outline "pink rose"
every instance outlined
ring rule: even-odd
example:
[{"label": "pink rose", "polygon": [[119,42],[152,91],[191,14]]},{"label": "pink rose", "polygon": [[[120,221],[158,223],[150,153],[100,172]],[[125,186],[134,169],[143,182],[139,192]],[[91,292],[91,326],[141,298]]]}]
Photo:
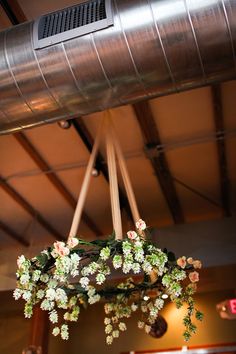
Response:
[{"label": "pink rose", "polygon": [[67,245],[69,248],[73,248],[77,246],[79,242],[77,238],[73,237],[69,239],[67,243]]},{"label": "pink rose", "polygon": [[186,266],[186,258],[187,257],[183,256],[177,259],[177,265],[179,265],[183,270]]},{"label": "pink rose", "polygon": [[201,269],[202,265],[202,264],[200,260],[195,260],[194,259],[193,264],[194,269]]},{"label": "pink rose", "polygon": [[54,248],[56,253],[60,256],[66,256],[70,253],[69,249],[65,246],[65,243],[60,241],[56,241],[55,243],[54,241]]},{"label": "pink rose", "polygon": [[199,281],[199,273],[195,271],[190,273],[189,274],[189,278],[192,283],[194,283]]},{"label": "pink rose", "polygon": [[141,219],[139,219],[136,223],[136,228],[139,230],[145,230],[146,228],[146,223]]},{"label": "pink rose", "polygon": [[134,231],[128,231],[127,234],[128,238],[132,240],[136,239],[138,236],[136,232]]}]

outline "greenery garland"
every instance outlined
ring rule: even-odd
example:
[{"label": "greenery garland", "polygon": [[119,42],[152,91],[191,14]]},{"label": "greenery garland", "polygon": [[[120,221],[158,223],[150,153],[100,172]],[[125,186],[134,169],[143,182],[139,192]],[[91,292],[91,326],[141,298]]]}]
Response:
[{"label": "greenery garland", "polygon": [[[195,270],[201,268],[201,262],[184,256],[176,259],[173,253],[157,248],[147,237],[148,232],[145,222],[140,219],[136,224],[136,231],[129,231],[123,240],[116,240],[114,234],[105,240],[97,240],[90,242],[75,238],[69,239],[67,243],[58,241],[35,257],[27,260],[24,255],[17,258],[17,287],[14,291],[13,295],[16,300],[22,298],[26,301],[24,313],[26,318],[30,318],[33,313],[33,307],[39,303],[42,310],[48,311],[50,320],[55,326],[52,333],[56,336],[60,334],[61,338],[67,340],[69,336],[68,321],[78,321],[81,306],[91,305],[105,299],[104,311],[106,316],[104,320],[107,345],[111,344],[114,338],[119,337],[120,331],[126,331],[125,318],[131,317],[132,312],[140,310],[141,316],[137,326],[149,333],[152,325],[156,320],[160,311],[164,305],[164,295],[168,295],[178,308],[187,303],[187,312],[183,319],[185,329],[183,336],[187,342],[196,330],[196,326],[192,321],[193,316],[198,320],[202,320],[203,314],[195,308],[193,296],[196,290],[196,284],[199,279],[199,273]],[[127,278],[122,282],[114,286],[107,285],[112,269],[121,269]],[[59,322],[59,309],[64,309],[63,320]],[[131,278],[130,275],[139,275],[138,277]]]}]

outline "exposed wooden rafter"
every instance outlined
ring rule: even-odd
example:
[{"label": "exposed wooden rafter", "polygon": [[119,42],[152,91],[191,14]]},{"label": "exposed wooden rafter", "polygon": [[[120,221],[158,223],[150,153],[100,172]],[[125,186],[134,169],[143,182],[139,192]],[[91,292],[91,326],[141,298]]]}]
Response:
[{"label": "exposed wooden rafter", "polygon": [[19,243],[25,247],[29,247],[30,243],[26,240],[14,230],[10,227],[1,221],[0,222],[0,229],[6,233],[6,234]]},{"label": "exposed wooden rafter", "polygon": [[149,157],[158,180],[162,191],[167,203],[173,219],[175,223],[184,223],[184,216],[183,212],[176,190],[169,168],[167,160],[165,155],[163,151],[159,152],[156,148],[155,154],[148,154],[148,150],[152,149],[161,144],[160,138],[152,112],[147,101],[143,101],[134,104],[133,107],[142,132],[147,152],[147,156]]},{"label": "exposed wooden rafter", "polygon": [[[23,132],[14,134],[15,138],[33,160],[42,172],[47,172],[51,170],[50,167],[35,148],[31,142],[27,138]],[[72,208],[75,209],[77,202],[76,200],[65,186],[57,176],[56,174],[50,171],[50,173],[45,174],[45,176],[57,190]],[[102,231],[98,228],[89,216],[84,212],[83,212],[82,216],[82,220],[90,229],[96,236],[102,235]]]},{"label": "exposed wooden rafter", "polygon": [[221,196],[221,200],[224,216],[231,217],[230,202],[230,183],[228,173],[227,161],[226,154],[224,134],[224,121],[222,105],[222,101],[221,88],[219,84],[211,86],[212,97],[214,112],[214,117],[215,129],[217,140],[218,161],[219,169],[220,182]]},{"label": "exposed wooden rafter", "polygon": [[[94,140],[87,128],[83,122],[82,119],[78,118],[71,121],[73,126],[78,134],[82,140],[88,151],[91,153],[94,142]],[[108,171],[107,165],[106,164],[101,153],[99,152],[98,152],[96,160],[95,166],[103,175],[105,179],[109,182]],[[119,189],[119,193],[120,203],[121,209],[124,209],[129,219],[132,221],[132,215],[128,201],[127,197],[126,196],[120,188]]]},{"label": "exposed wooden rafter", "polygon": [[17,0],[0,0],[0,5],[1,5],[12,24],[15,25],[19,24],[19,23],[27,21],[26,17],[21,8]]},{"label": "exposed wooden rafter", "polygon": [[30,203],[28,202],[12,187],[0,176],[0,187],[13,199],[29,214],[34,218],[53,236],[58,240],[66,239],[54,228],[54,227],[50,225],[46,219],[36,210],[32,207]]}]

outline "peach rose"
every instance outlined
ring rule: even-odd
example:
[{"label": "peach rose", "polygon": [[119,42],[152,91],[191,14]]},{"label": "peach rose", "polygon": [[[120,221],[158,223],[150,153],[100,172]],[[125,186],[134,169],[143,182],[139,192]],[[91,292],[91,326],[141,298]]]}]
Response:
[{"label": "peach rose", "polygon": [[195,271],[190,273],[189,274],[189,278],[192,283],[195,283],[199,281],[199,273]]},{"label": "peach rose", "polygon": [[132,240],[136,239],[138,235],[137,234],[135,231],[128,231],[127,234],[128,238]]},{"label": "peach rose", "polygon": [[139,219],[136,223],[136,227],[138,230],[142,230],[142,231],[146,229],[146,223],[141,219]]},{"label": "peach rose", "polygon": [[68,248],[66,247],[64,242],[60,241],[56,241],[55,243],[54,241],[54,249],[56,253],[60,256],[67,256],[69,253],[70,252]]},{"label": "peach rose", "polygon": [[73,237],[69,239],[67,243],[67,245],[69,248],[73,248],[77,246],[79,242],[77,238]]},{"label": "peach rose", "polygon": [[192,264],[193,264],[193,260],[194,261],[192,257],[190,257],[187,259],[187,263]]},{"label": "peach rose", "polygon": [[195,260],[194,259],[193,264],[194,269],[201,269],[202,268],[202,264],[200,260]]},{"label": "peach rose", "polygon": [[179,265],[183,270],[186,266],[186,258],[187,257],[183,256],[177,259],[177,265]]}]

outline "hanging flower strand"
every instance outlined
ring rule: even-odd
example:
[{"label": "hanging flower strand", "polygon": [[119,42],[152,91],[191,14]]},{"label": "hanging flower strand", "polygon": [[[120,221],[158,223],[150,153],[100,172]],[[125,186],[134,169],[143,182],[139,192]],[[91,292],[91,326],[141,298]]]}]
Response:
[{"label": "hanging flower strand", "polygon": [[[165,303],[163,295],[168,295],[171,301],[179,308],[187,303],[187,312],[183,319],[183,323],[185,327],[184,336],[185,340],[189,340],[191,336],[196,330],[196,326],[191,319],[202,320],[203,314],[195,308],[193,296],[196,290],[199,279],[198,271],[201,267],[201,261],[183,256],[177,259],[172,252],[162,251],[151,242],[145,239],[146,225],[144,221],[140,219],[136,224],[136,231],[130,230],[123,240],[116,240],[113,234],[106,240],[97,240],[89,242],[75,238],[70,238],[67,243],[59,241],[54,242],[53,246],[48,248],[32,259],[28,259],[23,255],[17,258],[17,287],[14,291],[13,295],[16,300],[22,298],[26,301],[24,313],[26,318],[30,318],[33,313],[33,307],[39,303],[42,310],[48,311],[50,321],[54,324],[53,335],[59,336],[66,341],[69,337],[69,322],[74,322],[78,320],[81,306],[91,305],[101,300],[105,301],[104,309],[105,313],[104,324],[107,344],[111,344],[127,327],[125,322],[134,312],[139,311],[141,316],[137,327],[149,333]],[[124,274],[124,281],[114,286],[109,285],[109,277],[113,268],[121,270]],[[156,276],[153,282],[153,272]]]}]

